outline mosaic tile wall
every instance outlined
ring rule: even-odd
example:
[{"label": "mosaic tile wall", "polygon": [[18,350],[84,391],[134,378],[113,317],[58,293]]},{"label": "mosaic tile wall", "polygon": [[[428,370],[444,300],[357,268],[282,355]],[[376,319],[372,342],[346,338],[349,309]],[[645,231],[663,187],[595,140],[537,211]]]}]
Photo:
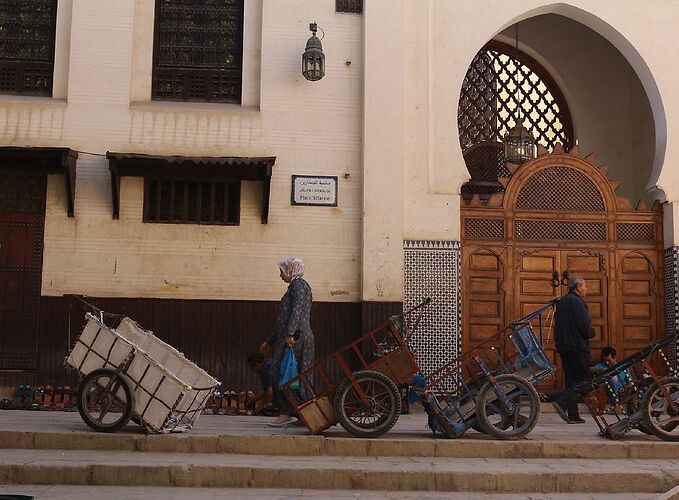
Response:
[{"label": "mosaic tile wall", "polygon": [[404,309],[408,309],[428,297],[433,300],[428,306],[416,333],[410,343],[426,376],[443,364],[457,356],[461,336],[460,287],[460,243],[456,241],[418,240],[405,240],[404,245],[405,260],[404,299]]}]

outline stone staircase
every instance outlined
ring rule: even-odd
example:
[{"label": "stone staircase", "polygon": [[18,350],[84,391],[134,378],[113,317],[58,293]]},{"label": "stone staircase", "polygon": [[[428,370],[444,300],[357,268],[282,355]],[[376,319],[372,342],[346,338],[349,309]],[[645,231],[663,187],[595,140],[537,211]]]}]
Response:
[{"label": "stone staircase", "polygon": [[564,426],[561,435],[555,415],[544,415],[529,439],[518,441],[494,441],[472,431],[460,440],[434,440],[424,433],[416,416],[403,417],[394,431],[381,439],[365,440],[348,437],[335,430],[325,436],[306,436],[303,429],[276,430],[266,427],[265,420],[249,417],[203,416],[197,429],[190,433],[161,436],[143,435],[134,425],[117,434],[100,434],[88,431],[77,415],[59,414],[60,423],[50,422],[50,413],[1,412],[0,419],[9,414],[25,414],[27,422],[10,425],[0,422],[0,485],[76,485],[84,487],[229,488],[336,491],[411,492],[468,492],[467,498],[487,494],[528,495],[532,498],[558,498],[567,494],[572,498],[597,498],[604,494],[611,498],[653,498],[679,484],[679,445],[659,441],[634,432],[627,441],[612,442],[596,437],[592,425]]}]

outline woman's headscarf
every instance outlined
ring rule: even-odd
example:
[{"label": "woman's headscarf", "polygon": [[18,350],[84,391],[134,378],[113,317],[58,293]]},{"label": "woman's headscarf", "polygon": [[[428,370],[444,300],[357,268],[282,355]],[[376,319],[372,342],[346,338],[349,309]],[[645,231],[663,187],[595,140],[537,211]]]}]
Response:
[{"label": "woman's headscarf", "polygon": [[285,276],[289,277],[291,282],[296,279],[302,277],[304,273],[304,263],[301,259],[293,257],[289,257],[278,262],[278,266]]}]

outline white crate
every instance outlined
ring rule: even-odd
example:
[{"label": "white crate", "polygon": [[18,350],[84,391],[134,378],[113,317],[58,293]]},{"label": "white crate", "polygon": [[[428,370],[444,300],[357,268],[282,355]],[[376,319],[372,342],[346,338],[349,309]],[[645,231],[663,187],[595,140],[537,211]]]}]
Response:
[{"label": "white crate", "polygon": [[133,351],[134,355],[130,365],[121,372],[135,392],[135,414],[142,419],[147,428],[155,432],[168,432],[186,424],[194,425],[208,398],[220,383],[171,346],[156,337],[129,318],[124,318],[116,329],[108,327],[92,314],[86,314],[87,324],[67,360],[67,364],[75,368],[83,376],[98,368],[117,369]]}]

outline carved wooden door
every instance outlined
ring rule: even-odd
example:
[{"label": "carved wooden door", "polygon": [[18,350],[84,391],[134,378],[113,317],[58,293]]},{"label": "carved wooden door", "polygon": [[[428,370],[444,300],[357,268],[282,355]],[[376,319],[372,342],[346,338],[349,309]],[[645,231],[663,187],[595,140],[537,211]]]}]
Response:
[{"label": "carved wooden door", "polygon": [[[499,177],[502,192],[464,195],[462,209],[462,348],[468,347],[508,323],[534,310],[567,291],[565,284],[554,284],[554,272],[561,282],[565,272],[586,280],[588,287],[587,303],[596,335],[591,341],[593,363],[598,359],[602,347],[610,345],[619,351],[619,359],[656,340],[664,333],[664,313],[662,211],[658,203],[649,208],[641,202],[635,207],[614,193],[621,182],[609,180],[607,168],[597,165],[593,154],[583,159],[576,147],[568,154],[557,147],[552,154],[542,150],[539,157],[520,166],[506,165],[510,177]],[[560,361],[554,350],[554,332],[545,329],[545,350],[559,367]]]},{"label": "carved wooden door", "polygon": [[0,369],[21,370],[33,370],[37,368],[37,354],[40,298],[41,291],[44,215],[45,184],[46,180],[44,175],[33,175],[0,173]]},{"label": "carved wooden door", "polygon": [[[567,293],[567,276],[576,276],[585,279],[588,289],[586,300],[596,335],[590,342],[591,347],[596,350],[604,346],[608,340],[608,291],[605,249],[599,252],[595,250],[581,251],[576,250],[530,249],[517,252],[517,271],[514,297],[518,316],[526,315],[553,299]],[[553,318],[545,316],[543,320],[543,340],[546,353],[558,367],[560,360],[555,350]],[[539,325],[536,320],[534,325],[537,334]],[[546,383],[546,388],[554,384]]]}]

